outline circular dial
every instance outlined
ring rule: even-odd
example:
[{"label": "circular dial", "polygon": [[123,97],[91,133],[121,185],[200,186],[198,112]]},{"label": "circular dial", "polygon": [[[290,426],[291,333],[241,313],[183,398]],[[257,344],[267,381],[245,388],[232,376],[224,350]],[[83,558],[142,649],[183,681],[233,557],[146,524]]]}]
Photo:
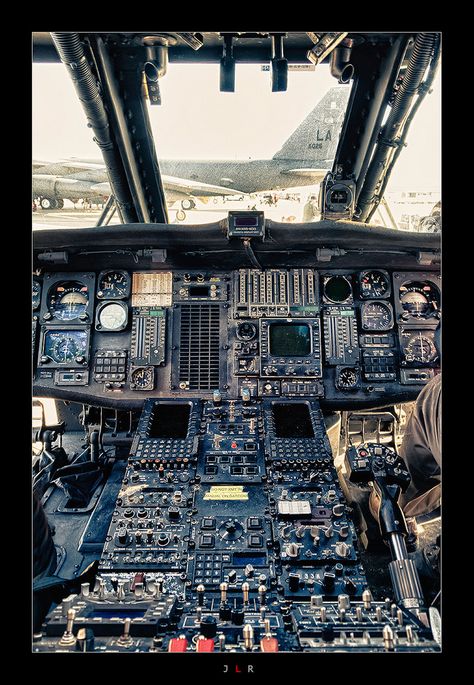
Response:
[{"label": "circular dial", "polygon": [[348,367],[340,370],[338,375],[337,382],[337,386],[342,389],[348,389],[353,388],[357,385],[358,381],[358,373],[356,369]]},{"label": "circular dial", "polygon": [[102,329],[113,331],[121,330],[126,326],[127,320],[127,308],[121,303],[111,303],[103,306],[98,313],[98,322]]},{"label": "circular dial", "polygon": [[128,295],[130,281],[129,276],[126,272],[113,270],[103,273],[100,277],[98,283],[97,298],[118,299],[125,297]]},{"label": "circular dial", "polygon": [[241,340],[249,341],[255,338],[256,334],[257,334],[257,330],[256,326],[252,323],[248,322],[243,322],[239,324],[237,331],[237,337]]},{"label": "circular dial", "polygon": [[338,275],[339,276],[332,276],[327,279],[324,285],[324,294],[329,301],[336,303],[342,303],[347,301],[350,297],[352,293],[352,287],[347,277]]},{"label": "circular dial", "polygon": [[362,273],[360,279],[360,291],[361,297],[365,299],[374,298],[383,298],[389,291],[390,286],[388,278],[386,274],[380,271],[374,270]]},{"label": "circular dial", "polygon": [[242,526],[237,520],[233,519],[229,519],[221,524],[218,530],[219,535],[221,539],[228,542],[232,542],[242,536],[244,531]]},{"label": "circular dial", "polygon": [[45,341],[45,355],[58,364],[68,364],[73,362],[80,357],[84,357],[86,352],[87,340],[87,335],[85,331],[59,332],[48,331]]},{"label": "circular dial", "polygon": [[35,310],[39,307],[40,303],[41,295],[41,284],[37,281],[33,280],[32,283],[32,309]]},{"label": "circular dial", "polygon": [[55,284],[49,294],[48,307],[50,314],[55,318],[64,321],[76,319],[85,314],[89,301],[89,296],[88,287],[82,283],[77,281],[68,281]]},{"label": "circular dial", "polygon": [[392,310],[389,304],[384,302],[367,302],[362,305],[361,314],[362,327],[364,330],[383,331],[390,329],[393,325],[393,319]]},{"label": "circular dial", "polygon": [[413,282],[404,283],[400,288],[399,297],[405,316],[409,316],[422,319],[431,318],[439,309],[439,293],[436,287],[432,284],[428,282]]},{"label": "circular dial", "polygon": [[131,375],[131,383],[135,385],[136,388],[141,389],[152,389],[154,380],[152,367],[141,367],[134,370]]},{"label": "circular dial", "polygon": [[423,335],[421,331],[411,337],[405,347],[405,356],[407,361],[412,361],[422,363],[427,363],[433,361],[437,358],[438,354],[436,347],[432,339],[424,335]]}]

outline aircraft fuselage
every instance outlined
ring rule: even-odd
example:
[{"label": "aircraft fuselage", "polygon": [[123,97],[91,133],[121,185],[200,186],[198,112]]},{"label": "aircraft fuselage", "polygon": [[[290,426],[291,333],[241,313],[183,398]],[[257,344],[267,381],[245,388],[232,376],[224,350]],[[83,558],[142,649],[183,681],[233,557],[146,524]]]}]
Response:
[{"label": "aircraft fuselage", "polygon": [[[208,184],[234,188],[244,193],[254,193],[269,190],[300,186],[311,185],[321,181],[321,173],[309,174],[285,173],[292,169],[314,169],[314,162],[295,160],[270,159],[264,160],[160,160],[160,169],[163,174]],[[326,170],[330,168],[330,160],[322,160],[317,169]]]}]

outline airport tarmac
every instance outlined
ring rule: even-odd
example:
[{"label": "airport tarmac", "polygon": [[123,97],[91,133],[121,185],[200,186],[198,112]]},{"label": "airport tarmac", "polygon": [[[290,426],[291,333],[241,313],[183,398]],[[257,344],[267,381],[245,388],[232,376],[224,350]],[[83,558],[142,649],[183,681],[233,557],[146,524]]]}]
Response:
[{"label": "airport tarmac", "polygon": [[[196,200],[196,207],[192,210],[186,210],[184,220],[180,217],[183,211],[178,201],[168,208],[169,220],[172,223],[200,224],[218,221],[225,217],[230,210],[245,210],[255,208],[260,211],[264,211],[267,218],[277,221],[300,222],[303,217],[303,210],[307,195],[304,195],[300,201],[279,199],[276,206],[271,206],[259,199],[248,198],[243,200],[224,201],[220,197],[216,203],[212,198],[206,203]],[[95,226],[102,212],[98,206],[88,210],[78,206],[75,206],[66,199],[64,209],[48,210],[38,209],[32,213],[32,220],[33,230],[58,227],[59,228],[82,228]],[[119,220],[116,213],[108,225],[118,224]]]}]

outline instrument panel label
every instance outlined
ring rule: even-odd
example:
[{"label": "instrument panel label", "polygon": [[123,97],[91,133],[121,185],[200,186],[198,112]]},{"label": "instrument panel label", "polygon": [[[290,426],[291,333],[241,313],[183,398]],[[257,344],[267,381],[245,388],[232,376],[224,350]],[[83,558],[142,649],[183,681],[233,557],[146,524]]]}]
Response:
[{"label": "instrument panel label", "polygon": [[211,486],[209,491],[204,496],[203,500],[225,500],[244,501],[248,500],[248,492],[244,491],[244,486]]}]

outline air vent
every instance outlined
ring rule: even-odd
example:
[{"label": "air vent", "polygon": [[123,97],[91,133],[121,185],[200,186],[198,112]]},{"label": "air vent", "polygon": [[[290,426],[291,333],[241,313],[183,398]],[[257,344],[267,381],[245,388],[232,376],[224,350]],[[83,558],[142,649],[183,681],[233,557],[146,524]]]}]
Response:
[{"label": "air vent", "polygon": [[179,353],[179,376],[180,388],[184,382],[188,390],[211,390],[219,388],[219,305],[213,304],[182,304],[181,310],[180,348]]}]

